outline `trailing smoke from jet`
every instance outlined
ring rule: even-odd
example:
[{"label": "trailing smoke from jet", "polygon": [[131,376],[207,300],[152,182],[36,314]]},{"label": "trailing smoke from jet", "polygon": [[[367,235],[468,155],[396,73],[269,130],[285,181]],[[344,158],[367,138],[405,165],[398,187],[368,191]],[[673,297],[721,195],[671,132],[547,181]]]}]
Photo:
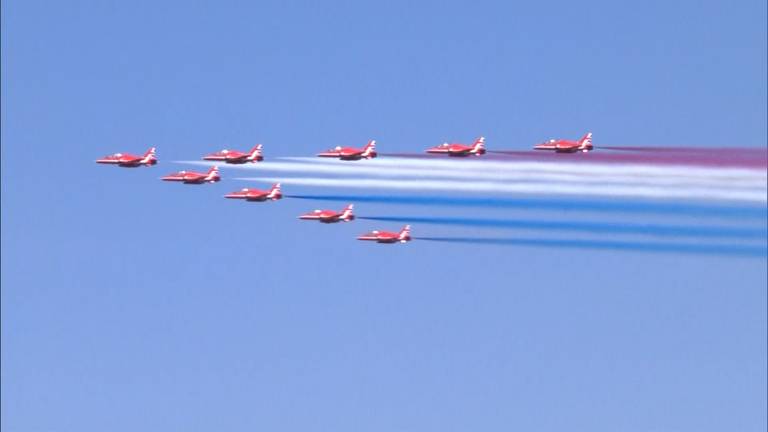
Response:
[{"label": "trailing smoke from jet", "polygon": [[481,208],[500,208],[526,210],[571,211],[597,212],[625,214],[639,213],[644,214],[675,215],[702,217],[711,217],[765,220],[768,215],[768,209],[762,206],[732,206],[671,202],[653,202],[618,200],[605,201],[573,199],[563,199],[475,197],[424,196],[335,194],[291,194],[284,197],[296,199],[341,202],[395,204],[417,206],[431,206]]},{"label": "trailing smoke from jet", "polygon": [[358,219],[400,223],[445,225],[490,228],[580,232],[603,234],[639,234],[669,237],[728,238],[751,239],[764,240],[768,234],[768,230],[764,227],[760,228],[748,228],[725,226],[710,226],[614,223],[608,222],[532,220],[520,219],[498,219],[455,217],[369,216],[358,216]]},{"label": "trailing smoke from jet", "polygon": [[[597,170],[586,172],[582,169],[574,170],[534,170],[510,165],[504,169],[484,164],[472,164],[461,170],[449,169],[441,165],[433,167],[414,165],[391,166],[378,164],[355,165],[332,163],[271,162],[267,163],[230,166],[225,168],[264,172],[278,172],[327,175],[335,177],[344,176],[364,176],[376,178],[399,179],[440,179],[470,181],[490,181],[510,183],[551,183],[568,185],[599,186],[651,187],[658,186],[681,188],[708,188],[730,190],[765,189],[766,177],[763,173],[732,171],[730,176],[722,176],[723,172],[693,171],[685,173],[623,170]],[[185,163],[208,166],[208,162],[191,161]]]},{"label": "trailing smoke from jet", "polygon": [[[665,177],[732,180],[736,179],[765,180],[766,170],[746,167],[707,167],[640,164],[636,165],[600,163],[582,159],[583,163],[572,163],[562,155],[545,153],[553,157],[545,161],[518,160],[509,158],[490,160],[486,158],[459,159],[453,158],[429,158],[422,160],[403,158],[392,158],[378,159],[361,163],[353,163],[302,157],[283,157],[278,160],[317,165],[329,165],[352,170],[360,168],[384,168],[395,171],[405,168],[418,169],[424,171],[442,171],[453,173],[470,171],[476,173],[492,172],[497,173],[521,173],[529,175],[544,174],[570,174],[584,176],[623,176],[644,178],[653,177]],[[539,152],[525,151],[524,154],[541,155]]]},{"label": "trailing smoke from jet", "polygon": [[[305,177],[304,182],[312,181],[326,185],[339,184],[349,177],[361,178],[373,187],[384,187],[383,181],[399,182],[396,187],[406,188],[405,183],[419,180],[425,188],[438,189],[478,190],[491,188],[500,192],[554,194],[617,195],[616,190],[625,191],[631,196],[652,197],[660,195],[708,199],[760,199],[765,200],[767,176],[765,170],[729,168],[634,166],[578,165],[571,164],[518,162],[498,163],[490,161],[458,163],[444,160],[431,161],[377,160],[362,163],[331,161],[316,161],[305,158],[293,158],[288,162],[269,162],[225,167],[261,173],[312,174],[324,177]],[[209,162],[189,161],[184,163],[209,166]]]},{"label": "trailing smoke from jet", "polygon": [[666,153],[688,153],[711,154],[719,154],[732,155],[738,157],[751,157],[768,156],[768,149],[764,148],[748,147],[709,147],[663,146],[601,146],[598,148],[615,151],[645,152]]},{"label": "trailing smoke from jet", "polygon": [[524,183],[489,181],[422,180],[418,179],[395,180],[389,179],[293,177],[259,177],[255,178],[238,178],[242,180],[268,182],[282,182],[287,184],[307,186],[426,191],[447,191],[459,193],[482,193],[595,196],[676,199],[690,199],[765,203],[767,198],[765,190],[755,188],[729,189],[710,187],[673,187],[637,185],[587,185],[576,182],[566,183],[549,182],[545,183]]},{"label": "trailing smoke from jet", "polygon": [[624,251],[677,253],[684,254],[702,254],[724,256],[765,258],[768,254],[768,248],[764,245],[755,245],[720,244],[649,242],[615,241],[607,240],[572,240],[550,239],[504,238],[458,237],[423,237],[419,236],[412,238],[417,241],[426,241],[448,243],[505,246],[524,246],[562,248],[611,250]]}]

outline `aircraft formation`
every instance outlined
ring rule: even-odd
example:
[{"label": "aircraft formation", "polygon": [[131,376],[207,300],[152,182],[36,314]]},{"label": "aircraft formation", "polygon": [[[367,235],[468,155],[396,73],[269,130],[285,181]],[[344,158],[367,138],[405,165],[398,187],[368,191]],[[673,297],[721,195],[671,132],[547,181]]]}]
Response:
[{"label": "aircraft formation", "polygon": [[[226,164],[236,164],[257,163],[263,161],[263,145],[259,144],[246,152],[226,149],[203,156],[202,160],[222,162]],[[458,157],[481,156],[486,154],[485,138],[480,136],[472,144],[452,143],[445,143],[426,149],[426,153]],[[95,161],[100,164],[116,165],[124,168],[149,167],[157,164],[156,148],[152,147],[141,156],[124,153],[108,155]],[[344,147],[338,146],[319,153],[318,157],[333,158],[349,161],[377,158],[376,141],[371,139],[363,148]],[[564,153],[588,152],[593,150],[591,131],[577,141],[553,139],[534,146],[534,150],[543,150]],[[194,184],[216,183],[221,180],[218,167],[213,165],[206,173],[184,170],[166,175],[160,180]],[[279,200],[283,197],[280,183],[276,183],[268,190],[246,188],[223,195],[228,199],[240,199],[252,202],[261,202]],[[340,211],[319,209],[299,216],[299,220],[313,220],[327,224],[353,221],[355,217],[352,203]],[[356,237],[358,240],[375,242],[384,244],[405,243],[411,241],[411,225],[405,225],[399,232],[374,230]]]}]

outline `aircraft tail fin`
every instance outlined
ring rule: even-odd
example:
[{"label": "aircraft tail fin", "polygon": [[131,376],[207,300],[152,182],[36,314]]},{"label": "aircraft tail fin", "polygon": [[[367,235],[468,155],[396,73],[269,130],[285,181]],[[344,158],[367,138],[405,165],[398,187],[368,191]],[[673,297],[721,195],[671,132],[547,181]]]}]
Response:
[{"label": "aircraft tail fin", "polygon": [[141,161],[142,164],[152,164],[156,163],[157,160],[156,155],[156,149],[155,147],[151,147],[144,155]]},{"label": "aircraft tail fin", "polygon": [[593,133],[589,132],[583,136],[579,141],[579,150],[584,150],[584,151],[593,149],[592,138],[592,134]]},{"label": "aircraft tail fin", "polygon": [[209,169],[205,179],[207,181],[216,181],[220,179],[219,170],[217,166],[214,166]]},{"label": "aircraft tail fin", "polygon": [[281,184],[279,183],[275,183],[270,190],[268,195],[267,196],[268,199],[276,200],[282,198],[281,188]]},{"label": "aircraft tail fin", "polygon": [[410,234],[411,226],[406,224],[400,232],[398,238],[399,241],[403,243],[410,240],[411,239]]},{"label": "aircraft tail fin", "polygon": [[471,153],[476,154],[481,154],[485,153],[485,138],[481,135],[475,142],[471,151]]},{"label": "aircraft tail fin", "polygon": [[363,153],[362,152],[362,157],[367,158],[372,157],[376,157],[375,147],[376,141],[374,140],[370,140],[365,147]]},{"label": "aircraft tail fin", "polygon": [[344,221],[349,221],[353,219],[354,219],[353,210],[353,204],[349,204],[343,211],[341,215],[340,219]]},{"label": "aircraft tail fin", "polygon": [[257,144],[259,145],[254,146],[249,153],[248,160],[259,160],[259,161],[263,159],[262,151],[263,145],[261,144]]}]

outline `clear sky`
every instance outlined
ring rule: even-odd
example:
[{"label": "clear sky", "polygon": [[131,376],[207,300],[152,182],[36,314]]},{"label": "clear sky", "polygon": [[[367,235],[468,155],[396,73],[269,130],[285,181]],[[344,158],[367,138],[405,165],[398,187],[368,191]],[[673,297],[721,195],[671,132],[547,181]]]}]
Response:
[{"label": "clear sky", "polygon": [[[308,155],[335,145],[361,145],[373,137],[389,151],[416,151],[447,140],[467,141],[481,134],[496,148],[522,149],[549,137],[575,138],[593,130],[596,145],[766,146],[766,1],[524,2],[68,1],[4,0],[2,24],[2,431],[420,431],[764,431],[766,427],[766,261],[754,258],[418,242],[389,246],[355,242],[355,235],[374,228],[397,229],[400,224],[366,221],[330,226],[295,220],[301,212],[338,204],[286,199],[261,205],[223,200],[222,195],[247,184],[226,178],[217,185],[189,186],[159,182],[158,177],[184,167],[170,161],[197,158],[210,151],[264,144],[266,157]],[[94,159],[118,151],[139,153],[156,145],[161,164],[134,170],[95,165]],[[359,213],[455,214],[459,211],[360,204]],[[473,216],[509,217],[503,210],[464,209]],[[423,236],[461,230],[413,225]],[[525,217],[570,217],[564,214],[531,211]]]}]

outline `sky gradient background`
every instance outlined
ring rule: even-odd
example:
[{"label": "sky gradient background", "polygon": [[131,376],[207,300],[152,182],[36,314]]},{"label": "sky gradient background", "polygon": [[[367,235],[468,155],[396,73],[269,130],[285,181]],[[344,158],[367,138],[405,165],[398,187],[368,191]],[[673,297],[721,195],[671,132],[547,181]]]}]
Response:
[{"label": "sky gradient background", "polygon": [[[353,241],[355,235],[373,228],[397,229],[400,225],[365,221],[333,226],[296,221],[296,215],[314,208],[343,206],[292,199],[253,205],[222,200],[222,194],[246,185],[226,178],[217,185],[189,186],[159,182],[159,176],[184,168],[169,161],[195,158],[224,147],[246,149],[263,142],[266,157],[309,155],[334,145],[360,145],[375,137],[382,151],[414,152],[447,140],[466,141],[485,134],[489,148],[524,149],[549,137],[577,138],[587,130],[595,132],[595,145],[766,146],[766,5],[764,1],[652,1],[630,6],[617,2],[323,2],[129,2],[5,0],[2,17],[2,423],[3,431],[271,430],[370,431],[536,430],[545,431],[764,431],[766,427],[766,259],[413,242],[389,247]],[[154,167],[130,170],[94,165],[95,158],[118,151],[137,153],[156,145],[160,163]],[[432,210],[369,204],[357,208],[371,214],[424,214]],[[522,213],[491,209],[443,210],[438,214],[501,217]],[[527,217],[570,217],[563,213],[526,212]],[[437,228],[413,226],[421,234],[442,234]]]}]

